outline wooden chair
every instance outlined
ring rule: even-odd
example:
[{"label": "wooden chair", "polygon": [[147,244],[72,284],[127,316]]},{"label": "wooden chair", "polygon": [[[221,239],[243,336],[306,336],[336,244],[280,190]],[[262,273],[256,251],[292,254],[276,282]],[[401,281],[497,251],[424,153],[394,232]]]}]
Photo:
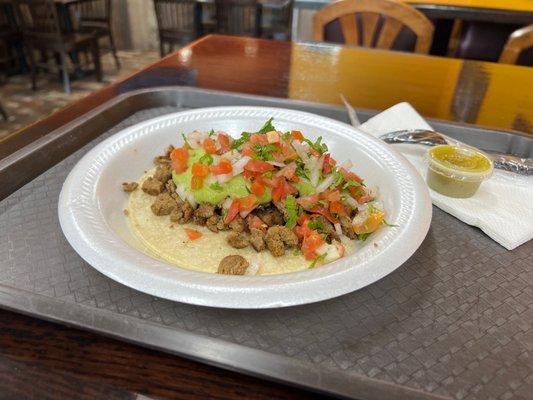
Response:
[{"label": "wooden chair", "polygon": [[413,52],[428,54],[432,42],[434,26],[421,12],[397,0],[342,0],[327,5],[318,11],[314,17],[314,30],[313,37],[315,41],[327,41],[325,34],[329,24],[339,21],[345,44],[384,49],[392,49],[404,26],[413,32],[416,37]]},{"label": "wooden chair", "polygon": [[[160,44],[160,51],[161,57],[173,50],[175,45],[181,46],[189,42],[198,37],[201,30],[201,5],[195,0],[154,0],[155,13],[157,19]],[[165,44],[168,48],[168,51],[165,50]]]},{"label": "wooden chair", "polygon": [[216,8],[217,30],[218,33],[233,35],[261,37],[261,26],[262,6],[257,0],[215,0]]},{"label": "wooden chair", "polygon": [[521,62],[519,60],[526,52],[531,53],[533,49],[533,24],[517,30],[512,33],[509,38],[500,56],[499,61],[500,63],[515,64],[532,65],[533,63],[531,60],[533,57],[530,53],[527,61]]},{"label": "wooden chair", "polygon": [[117,53],[112,28],[112,5],[111,0],[92,0],[88,1],[83,1],[73,5],[73,10],[76,14],[78,26],[78,31],[82,33],[89,33],[95,35],[98,39],[107,38],[109,42],[111,51],[114,58],[117,69],[120,69],[120,62]]},{"label": "wooden chair", "polygon": [[49,51],[59,55],[60,66],[64,89],[66,93],[71,93],[68,65],[69,52],[89,50],[93,59],[97,80],[102,82],[102,74],[97,36],[90,34],[83,34],[77,33],[65,34],[61,32],[59,20],[54,0],[14,0],[16,5],[30,64],[31,77],[33,90],[36,90],[37,71],[39,67],[48,69],[48,65],[44,63],[38,63],[35,56],[36,50],[45,53]]}]

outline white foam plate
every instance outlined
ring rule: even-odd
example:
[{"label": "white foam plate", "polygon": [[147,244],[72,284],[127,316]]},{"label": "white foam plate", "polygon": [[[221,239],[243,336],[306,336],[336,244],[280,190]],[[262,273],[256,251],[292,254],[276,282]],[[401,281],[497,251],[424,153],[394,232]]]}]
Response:
[{"label": "white foam plate", "polygon": [[[386,144],[341,122],[308,113],[285,109],[258,107],[214,107],[174,113],[149,120],[123,130],[99,144],[81,159],[68,176],[61,191],[58,208],[60,223],[67,240],[83,259],[106,276],[134,289],[159,297],[181,302],[207,306],[234,308],[271,308],[310,303],[339,296],[359,289],[385,277],[405,262],[417,249],[426,235],[431,221],[431,203],[427,187],[412,165],[402,156]],[[123,212],[127,199],[120,186],[123,181],[137,180],[152,164],[152,160],[170,143],[178,144],[182,142],[181,134],[195,130],[222,130],[238,136],[243,131],[257,130],[269,117],[273,117],[276,128],[282,131],[299,130],[311,138],[323,137],[335,159],[341,162],[350,158],[354,164],[353,170],[363,177],[368,187],[377,186],[389,221],[399,227],[382,229],[369,237],[357,252],[330,264],[296,273],[268,276],[229,276],[197,272],[166,263],[144,253],[129,228]]]}]

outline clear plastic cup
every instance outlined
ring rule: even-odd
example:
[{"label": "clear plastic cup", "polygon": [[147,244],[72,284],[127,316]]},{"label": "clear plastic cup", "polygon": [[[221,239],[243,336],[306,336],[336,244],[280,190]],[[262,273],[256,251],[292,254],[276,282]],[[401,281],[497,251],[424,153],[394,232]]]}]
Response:
[{"label": "clear plastic cup", "polygon": [[479,150],[472,147],[464,146],[442,145],[430,148],[427,153],[427,163],[428,167],[426,180],[429,187],[437,192],[450,197],[461,198],[467,198],[474,195],[483,181],[487,180],[492,175],[493,169],[493,163],[484,153]]}]

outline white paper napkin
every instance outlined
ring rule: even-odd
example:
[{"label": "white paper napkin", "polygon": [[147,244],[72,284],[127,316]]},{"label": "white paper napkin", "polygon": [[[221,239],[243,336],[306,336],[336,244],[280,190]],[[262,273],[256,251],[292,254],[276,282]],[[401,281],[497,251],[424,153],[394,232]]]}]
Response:
[{"label": "white paper napkin", "polygon": [[[494,240],[509,250],[513,249],[533,238],[533,176],[523,176],[495,169],[491,178],[483,183],[473,197],[466,199],[451,198],[440,194],[430,189],[433,204],[464,222],[478,227]],[[406,129],[432,129],[410,104],[404,102],[389,108],[358,127],[363,131],[377,137],[388,132]],[[406,144],[393,144],[394,148],[402,153],[416,168],[425,180],[427,166],[424,159],[428,147],[420,145]]]}]

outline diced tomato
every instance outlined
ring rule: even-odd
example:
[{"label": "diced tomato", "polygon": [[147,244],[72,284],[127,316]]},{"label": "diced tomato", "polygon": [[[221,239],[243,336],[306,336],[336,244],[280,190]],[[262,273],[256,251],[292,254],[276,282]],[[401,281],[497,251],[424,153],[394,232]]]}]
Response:
[{"label": "diced tomato", "polygon": [[312,156],[319,158],[321,155],[316,149],[312,148],[310,148],[309,151]]},{"label": "diced tomato", "polygon": [[336,223],[339,222],[326,208],[317,206],[310,210],[311,212],[323,215],[326,219],[332,223]]},{"label": "diced tomato", "polygon": [[188,149],[185,147],[179,147],[181,148],[176,148],[171,152],[170,157],[172,161],[172,165],[174,170],[178,173],[184,172],[187,168],[187,163],[189,155]]},{"label": "diced tomato", "polygon": [[333,168],[336,164],[336,162],[331,156],[329,153],[325,155],[323,165],[323,173],[325,174],[329,174],[332,172]]},{"label": "diced tomato", "polygon": [[339,201],[331,201],[330,204],[330,212],[334,214],[341,215],[346,215],[346,211],[344,205]]},{"label": "diced tomato", "polygon": [[307,213],[303,213],[298,217],[297,222],[298,225],[302,225],[307,224],[305,223],[311,219]]},{"label": "diced tomato", "polygon": [[229,224],[236,216],[239,212],[239,203],[237,200],[233,200],[228,210],[228,212],[224,220],[224,223]]},{"label": "diced tomato", "polygon": [[293,139],[300,141],[300,142],[304,140],[304,137],[301,131],[298,131],[294,130],[290,132]]},{"label": "diced tomato", "polygon": [[278,143],[280,140],[280,136],[278,132],[276,131],[269,131],[271,132],[267,132],[266,135],[268,143]]},{"label": "diced tomato", "polygon": [[263,221],[258,217],[256,216],[251,216],[253,217],[249,219],[248,225],[250,229],[260,229],[264,227],[265,225]]},{"label": "diced tomato", "polygon": [[253,152],[252,146],[250,142],[245,142],[241,147],[241,154],[245,156],[252,157],[255,155],[254,150]]},{"label": "diced tomato", "polygon": [[203,234],[195,229],[185,228],[185,231],[187,235],[190,240],[194,240],[198,239],[203,236]]},{"label": "diced tomato", "polygon": [[340,201],[341,198],[339,190],[326,190],[320,194],[320,198],[323,199],[330,201]]},{"label": "diced tomato", "polygon": [[201,178],[208,176],[209,172],[209,166],[204,164],[198,163],[193,163],[192,168],[192,175],[194,176],[203,177]]},{"label": "diced tomato", "polygon": [[244,167],[244,169],[253,172],[257,172],[262,173],[274,170],[275,168],[273,165],[261,160],[249,160],[247,164]]},{"label": "diced tomato", "polygon": [[217,150],[216,148],[216,144],[214,140],[210,138],[206,138],[203,142],[203,147],[207,154],[216,154]]},{"label": "diced tomato", "polygon": [[264,145],[268,144],[268,139],[266,135],[264,134],[252,134],[250,138],[250,142],[254,144],[259,144]]},{"label": "diced tomato", "polygon": [[290,165],[282,168],[277,174],[279,176],[283,176],[288,179],[290,180],[293,176],[295,176],[296,167],[294,165]]},{"label": "diced tomato", "polygon": [[282,177],[276,177],[274,181],[275,181],[275,185],[272,191],[272,199],[275,201],[279,201],[291,194],[297,193],[297,190],[291,185]]},{"label": "diced tomato", "polygon": [[259,180],[254,180],[254,181],[251,186],[251,190],[253,194],[259,197],[261,197],[265,192],[265,188],[266,190],[265,184]]},{"label": "diced tomato", "polygon": [[307,260],[314,260],[317,256],[316,250],[322,246],[325,242],[320,234],[316,231],[312,230],[310,233],[303,238],[302,247],[302,252]]},{"label": "diced tomato", "polygon": [[213,174],[217,175],[224,174],[228,174],[232,172],[233,170],[231,162],[229,160],[222,158],[219,162],[218,164],[210,166],[210,170]]},{"label": "diced tomato", "polygon": [[360,183],[363,183],[363,179],[358,175],[353,172],[349,171],[348,171],[344,168],[340,168],[340,171],[344,179],[348,181],[349,180],[354,180]]},{"label": "diced tomato", "polygon": [[248,195],[248,196],[237,199],[239,206],[239,211],[247,211],[254,208],[256,204],[257,198],[257,197],[253,194]]},{"label": "diced tomato", "polygon": [[373,197],[371,196],[367,193],[365,193],[365,194],[357,199],[357,201],[359,204],[363,204],[369,202],[373,200]]},{"label": "diced tomato", "polygon": [[313,208],[318,202],[319,200],[319,196],[318,194],[315,194],[304,197],[300,197],[297,201],[297,203],[301,205],[304,209],[309,209]]},{"label": "diced tomato", "polygon": [[197,175],[193,175],[191,179],[191,187],[194,191],[195,190],[202,188],[203,184],[204,177],[199,176]]},{"label": "diced tomato", "polygon": [[221,147],[220,152],[222,154],[230,150],[230,137],[227,135],[223,133],[219,133],[217,136],[217,139]]},{"label": "diced tomato", "polygon": [[290,160],[294,160],[298,159],[298,155],[291,145],[284,145],[281,150],[282,157],[283,159],[282,161]]}]

